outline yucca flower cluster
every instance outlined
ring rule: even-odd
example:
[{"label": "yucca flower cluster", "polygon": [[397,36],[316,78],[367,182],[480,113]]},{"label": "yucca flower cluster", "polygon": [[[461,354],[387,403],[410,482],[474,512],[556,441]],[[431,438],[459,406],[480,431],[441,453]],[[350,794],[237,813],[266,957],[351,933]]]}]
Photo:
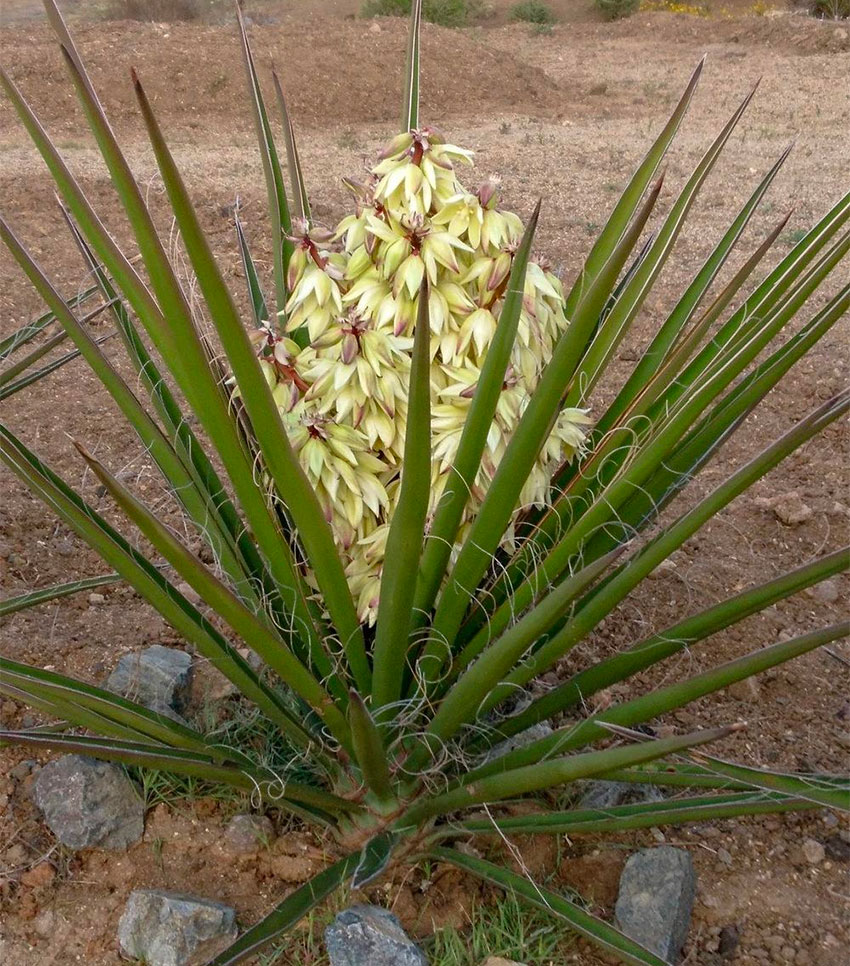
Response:
[{"label": "yucca flower cluster", "polygon": [[[355,199],[355,210],[331,232],[300,219],[293,227],[285,322],[262,329],[262,363],[303,467],[316,490],[346,562],[346,570],[361,620],[374,622],[389,522],[398,498],[407,413],[407,393],[417,302],[423,279],[427,277],[431,336],[432,457],[430,518],[445,486],[487,350],[494,335],[523,225],[517,215],[499,208],[499,183],[493,177],[472,194],[458,180],[454,166],[471,163],[472,154],[427,128],[398,135],[386,148],[364,182],[345,181]],[[567,324],[560,280],[539,261],[529,263],[517,339],[459,538],[463,538],[556,341]],[[543,504],[553,468],[581,447],[589,417],[583,410],[567,409],[561,413],[522,493],[521,505]]]}]

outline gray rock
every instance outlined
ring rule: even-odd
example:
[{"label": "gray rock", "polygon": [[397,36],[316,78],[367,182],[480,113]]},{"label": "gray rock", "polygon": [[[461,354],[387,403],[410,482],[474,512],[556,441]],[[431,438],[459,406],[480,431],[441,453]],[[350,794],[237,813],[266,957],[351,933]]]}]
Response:
[{"label": "gray rock", "polygon": [[241,853],[253,853],[267,845],[274,839],[274,826],[268,817],[250,814],[238,814],[231,819],[226,828],[224,833],[227,846],[234,852]]},{"label": "gray rock", "polygon": [[582,783],[583,790],[579,803],[579,808],[596,809],[604,809],[626,804],[638,804],[646,802],[655,802],[663,800],[663,796],[660,790],[655,786],[635,783],[599,780]]},{"label": "gray rock", "polygon": [[108,689],[125,697],[138,702],[153,710],[174,717],[174,713],[184,709],[187,702],[191,679],[192,661],[191,656],[182,650],[156,645],[152,645],[139,652],[122,656],[106,683]]},{"label": "gray rock", "polygon": [[510,752],[528,745],[551,734],[553,730],[549,722],[545,721],[534,725],[523,731],[502,741],[489,750],[483,757],[484,762],[492,761],[505,755]]},{"label": "gray rock", "polygon": [[331,966],[427,966],[427,960],[424,955],[405,933],[396,917],[387,910],[374,906],[356,905],[338,914],[331,925],[325,931],[325,942]]},{"label": "gray rock", "polygon": [[143,961],[148,966],[191,966],[205,962],[220,952],[237,937],[236,910],[224,904],[191,896],[156,890],[136,890],[131,893],[119,922],[118,937],[121,950],[128,957]]},{"label": "gray rock", "polygon": [[38,763],[34,760],[29,759],[21,762],[9,770],[9,776],[19,781],[23,780],[33,771],[38,768]]},{"label": "gray rock", "polygon": [[622,873],[615,913],[618,927],[626,934],[670,963],[676,962],[687,937],[696,888],[696,877],[691,857],[687,851],[669,846],[662,846],[636,852],[627,861]]},{"label": "gray rock", "polygon": [[119,766],[77,755],[67,755],[50,762],[39,771],[34,783],[33,798],[50,828],[62,844],[74,849],[93,847],[118,850],[125,849],[141,839],[144,829],[144,806],[136,787]]},{"label": "gray rock", "polygon": [[820,842],[812,838],[807,838],[802,844],[801,848],[802,854],[806,861],[812,865],[818,865],[826,858],[826,851],[824,845]]}]

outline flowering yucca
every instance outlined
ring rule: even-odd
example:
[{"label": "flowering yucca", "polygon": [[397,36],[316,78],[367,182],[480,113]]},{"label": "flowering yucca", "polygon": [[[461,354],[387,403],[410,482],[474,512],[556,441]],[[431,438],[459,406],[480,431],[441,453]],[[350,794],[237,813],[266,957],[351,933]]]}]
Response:
[{"label": "flowering yucca", "polygon": [[[427,515],[429,522],[446,485],[486,353],[496,331],[513,260],[524,229],[517,215],[499,208],[498,181],[493,177],[472,194],[457,179],[455,165],[470,162],[471,152],[446,143],[436,131],[422,128],[398,135],[382,154],[366,183],[347,182],[357,207],[332,233],[312,227],[306,218],[295,221],[287,279],[289,294],[280,326],[268,324],[260,332],[262,365],[302,466],[315,489],[345,560],[347,576],[363,622],[375,623],[388,529],[397,503],[407,420],[410,365],[419,291],[426,282],[430,325],[431,485]],[[555,344],[566,327],[561,281],[536,261],[528,262],[517,334],[494,417],[456,541],[462,542]],[[583,409],[563,408],[521,492],[521,506],[544,506],[553,470],[580,449],[589,420]],[[291,336],[304,328],[309,340],[302,349]]]},{"label": "flowering yucca", "polygon": [[[848,312],[850,284],[840,283],[795,331],[790,325],[850,253],[850,194],[843,197],[755,286],[751,283],[787,218],[705,299],[788,152],[764,176],[662,320],[630,376],[603,402],[593,392],[672,253],[695,199],[753,94],[736,110],[644,241],[663,183],[653,178],[691,100],[701,67],[621,195],[576,279],[567,287],[530,256],[540,204],[526,225],[500,208],[496,182],[468,192],[455,173],[470,155],[420,124],[418,114],[420,1],[412,0],[402,128],[363,184],[350,183],[355,209],[331,232],[313,221],[283,92],[274,77],[286,148],[288,191],[243,20],[239,28],[268,195],[274,260],[274,299],[267,298],[239,220],[237,237],[250,295],[251,319],[245,319],[225,281],[141,83],[134,75],[135,93],[195,281],[201,312],[194,310],[54,2],[44,0],[76,90],[133,230],[139,260],[119,249],[21,93],[3,72],[0,82],[55,179],[68,223],[97,286],[68,303],[2,218],[0,237],[48,305],[48,314],[0,342],[0,363],[58,322],[76,350],[33,369],[56,342],[50,338],[0,372],[0,401],[81,355],[101,381],[209,552],[205,559],[80,444],[79,452],[131,526],[126,537],[1,423],[0,460],[105,560],[113,572],[1,601],[0,616],[118,579],[126,581],[257,709],[258,732],[237,743],[229,732],[206,732],[64,674],[0,658],[0,695],[32,705],[55,726],[0,734],[0,741],[84,754],[242,789],[255,806],[288,813],[315,828],[335,860],[212,962],[228,966],[254,956],[345,882],[358,889],[396,868],[426,860],[450,863],[538,906],[630,964],[664,966],[662,960],[558,890],[533,883],[488,854],[488,842],[524,832],[574,836],[817,806],[848,808],[850,780],[842,776],[777,774],[707,756],[697,746],[737,733],[742,724],[649,739],[646,724],[706,695],[847,635],[847,623],[824,627],[618,701],[593,702],[598,694],[847,567],[846,547],[715,603],[593,662],[579,645],[667,558],[776,464],[850,409],[850,391],[829,399],[682,512],[659,516],[785,373]],[[562,786],[598,776],[668,788],[671,798],[602,810],[573,808]],[[86,326],[98,312],[110,312],[134,378],[126,382]],[[506,810],[503,803],[530,796],[535,807]],[[80,319],[77,308],[99,294],[101,302]]]}]

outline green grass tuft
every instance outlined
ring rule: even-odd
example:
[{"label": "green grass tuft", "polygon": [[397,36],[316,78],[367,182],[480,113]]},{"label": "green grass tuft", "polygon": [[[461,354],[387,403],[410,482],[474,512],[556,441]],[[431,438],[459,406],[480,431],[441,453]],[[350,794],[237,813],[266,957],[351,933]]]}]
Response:
[{"label": "green grass tuft", "polygon": [[[446,27],[462,27],[468,25],[480,12],[481,4],[476,0],[424,0],[422,14],[424,20]],[[361,17],[387,16],[408,16],[410,12],[411,0],[364,0],[361,9]]]},{"label": "green grass tuft", "polygon": [[641,0],[595,0],[595,5],[607,20],[614,20],[627,18],[638,11]]},{"label": "green grass tuft", "polygon": [[549,6],[541,0],[523,0],[514,5],[509,12],[511,20],[540,25],[551,25],[557,21],[555,15]]}]

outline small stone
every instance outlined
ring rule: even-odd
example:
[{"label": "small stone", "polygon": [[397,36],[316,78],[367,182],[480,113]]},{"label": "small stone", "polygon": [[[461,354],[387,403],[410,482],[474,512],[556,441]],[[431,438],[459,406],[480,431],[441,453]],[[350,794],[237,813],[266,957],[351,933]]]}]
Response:
[{"label": "small stone", "polygon": [[812,966],[813,961],[809,952],[805,949],[801,949],[797,951],[794,961],[795,966]]},{"label": "small stone", "polygon": [[740,942],[740,927],[733,923],[724,926],[720,929],[718,947],[717,952],[724,957],[730,957],[734,954],[738,947]]},{"label": "small stone", "polygon": [[43,909],[35,918],[33,922],[33,927],[38,935],[43,938],[48,938],[54,933],[56,925],[56,913],[51,909]]},{"label": "small stone", "polygon": [[846,41],[850,35],[848,35],[848,31],[846,29],[839,27],[834,30],[833,35],[835,39],[840,42]]},{"label": "small stone", "polygon": [[808,595],[817,600],[824,603],[835,603],[840,599],[841,593],[838,581],[834,579],[829,579],[820,582],[807,590]]},{"label": "small stone", "polygon": [[546,721],[533,725],[527,729],[498,743],[485,754],[483,761],[488,762],[504,756],[510,752],[528,745],[551,734],[553,730],[550,724]]},{"label": "small stone", "polygon": [[729,695],[737,701],[746,702],[750,702],[758,700],[760,696],[760,686],[753,676],[730,684],[728,690]]},{"label": "small stone", "polygon": [[210,665],[201,667],[198,673],[193,674],[192,695],[192,705],[203,706],[208,703],[215,703],[228,700],[240,694],[239,688],[231,681],[215,668]]},{"label": "small stone", "polygon": [[676,961],[687,937],[696,888],[696,878],[691,857],[687,851],[670,846],[661,846],[636,852],[628,860],[623,871],[615,912],[618,927],[625,933],[670,963]]},{"label": "small stone", "polygon": [[673,560],[665,559],[658,564],[648,575],[649,579],[658,579],[671,574],[677,570],[677,565]]},{"label": "small stone", "polygon": [[95,847],[122,851],[141,839],[144,829],[144,806],[136,787],[119,766],[78,755],[67,755],[50,762],[38,772],[34,785],[34,802],[43,814],[50,829],[61,843],[73,849]]},{"label": "small stone", "polygon": [[112,691],[162,713],[179,712],[185,707],[191,678],[192,657],[182,650],[156,645],[152,645],[139,652],[122,656],[106,683],[106,687]]},{"label": "small stone", "polygon": [[102,605],[106,600],[105,594],[97,593],[91,593],[88,597],[88,601],[90,605],[94,606],[98,605]]},{"label": "small stone", "polygon": [[19,781],[24,780],[37,766],[37,761],[29,759],[21,762],[9,770],[9,776]]},{"label": "small stone", "polygon": [[381,25],[374,21],[369,28],[369,32],[375,34],[380,34],[382,31]]},{"label": "small stone", "polygon": [[427,966],[427,960],[423,954],[404,932],[397,918],[387,910],[374,906],[356,905],[339,913],[325,932],[325,943],[331,966]]},{"label": "small stone", "polygon": [[841,746],[846,749],[850,749],[850,732],[839,732],[836,736],[836,742]]},{"label": "small stone", "polygon": [[598,780],[583,783],[584,790],[579,801],[579,807],[589,809],[606,809],[625,804],[638,804],[646,802],[657,802],[663,800],[663,796],[660,790],[655,786],[635,783]]},{"label": "small stone", "polygon": [[718,860],[726,866],[729,867],[732,865],[732,856],[730,852],[724,848],[720,847],[717,851],[717,856]]},{"label": "small stone", "polygon": [[48,862],[44,861],[23,873],[20,880],[22,885],[31,888],[42,888],[50,885],[53,881],[56,874],[55,870]]},{"label": "small stone", "polygon": [[801,848],[803,856],[810,865],[819,865],[825,858],[825,849],[823,845],[815,839],[809,838],[804,841]]},{"label": "small stone", "polygon": [[831,859],[838,862],[845,863],[850,862],[850,844],[842,836],[840,832],[829,835],[823,842],[826,855]]},{"label": "small stone", "polygon": [[187,895],[155,890],[136,890],[131,893],[119,923],[118,938],[121,950],[127,957],[141,960],[148,966],[186,966],[190,963],[205,962],[216,955],[234,940],[237,934],[235,910],[224,904]]},{"label": "small stone", "polygon": [[771,510],[778,521],[789,527],[795,527],[811,519],[814,511],[802,499],[798,491],[792,491],[772,498],[760,498],[755,501],[758,507]]},{"label": "small stone", "polygon": [[274,828],[270,819],[265,816],[249,814],[238,814],[231,819],[225,830],[225,837],[227,845],[232,851],[239,853],[253,853],[270,844],[274,837]]}]

